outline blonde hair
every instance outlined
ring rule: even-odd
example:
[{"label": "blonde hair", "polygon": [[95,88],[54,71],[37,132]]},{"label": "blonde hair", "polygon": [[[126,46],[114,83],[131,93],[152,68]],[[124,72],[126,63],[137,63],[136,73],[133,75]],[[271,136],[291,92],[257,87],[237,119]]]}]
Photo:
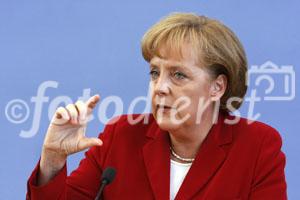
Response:
[{"label": "blonde hair", "polygon": [[[161,47],[166,47],[175,51],[181,55],[181,50],[184,43],[189,42],[198,55],[199,61],[199,65],[202,66],[210,72],[214,78],[223,73],[227,78],[227,87],[225,92],[220,101],[220,109],[224,111],[232,111],[239,108],[247,90],[246,80],[247,66],[247,59],[242,45],[234,33],[227,27],[219,21],[191,13],[174,13],[159,21],[148,30],[143,37],[141,45],[143,57],[148,63],[155,56],[161,57],[160,53]],[[242,100],[240,101],[233,101],[231,104],[233,108],[228,109],[227,102],[230,97],[236,97]]]}]

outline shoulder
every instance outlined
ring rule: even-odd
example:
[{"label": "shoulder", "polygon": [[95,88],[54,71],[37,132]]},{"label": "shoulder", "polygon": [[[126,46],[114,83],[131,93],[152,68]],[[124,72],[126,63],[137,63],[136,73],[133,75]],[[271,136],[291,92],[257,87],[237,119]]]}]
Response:
[{"label": "shoulder", "polygon": [[151,114],[145,113],[147,114],[126,114],[117,116],[111,119],[106,125],[106,127],[108,126],[112,126],[116,129],[114,130],[118,130],[131,129],[129,130],[136,129],[147,129],[152,125],[156,125],[156,123],[152,114]]},{"label": "shoulder", "polygon": [[[106,124],[104,130],[100,133],[98,137],[103,141],[103,146],[94,148],[96,152],[95,154],[99,159],[100,164],[102,167],[107,160],[109,154],[110,159],[108,160],[116,159],[127,151],[133,152],[138,152],[138,149],[142,147],[147,140],[146,136],[148,132],[152,132],[158,127],[152,115],[150,114],[124,114],[113,118]],[[103,156],[97,156],[101,154]]]},{"label": "shoulder", "polygon": [[102,134],[103,134],[103,137],[124,137],[128,138],[133,137],[145,137],[147,133],[148,132],[157,129],[158,127],[154,118],[152,114],[126,114],[114,117],[107,123]]},{"label": "shoulder", "polygon": [[[244,118],[240,118],[240,119],[237,123],[230,125],[232,128],[233,137],[237,139],[246,139],[250,141],[248,142],[252,141],[256,143],[262,143],[262,142],[267,140],[271,140],[281,146],[282,141],[280,133],[273,127],[265,123],[258,121],[254,121]],[[230,116],[227,118],[232,118],[235,116]]]},{"label": "shoulder", "polygon": [[[238,159],[242,163],[253,169],[253,185],[257,185],[263,182],[267,179],[273,181],[273,178],[279,177],[281,182],[284,183],[284,178],[285,156],[281,149],[282,145],[282,140],[280,135],[278,131],[274,128],[262,122],[256,121],[251,121],[244,118],[240,118],[239,122],[229,125],[224,122],[225,131],[232,134],[232,142],[229,148],[231,152],[231,156]],[[233,116],[227,116],[232,119]]]},{"label": "shoulder", "polygon": [[241,118],[239,122],[232,126],[233,131],[233,136],[235,143],[236,148],[233,149],[238,150],[239,154],[246,158],[245,163],[248,161],[249,166],[253,165],[252,177],[251,192],[251,196],[254,200],[257,197],[266,196],[282,196],[282,200],[286,194],[286,183],[285,179],[284,170],[286,162],[285,154],[281,151],[282,144],[282,140],[279,132],[274,128],[262,122],[256,121],[251,121],[244,118]]}]

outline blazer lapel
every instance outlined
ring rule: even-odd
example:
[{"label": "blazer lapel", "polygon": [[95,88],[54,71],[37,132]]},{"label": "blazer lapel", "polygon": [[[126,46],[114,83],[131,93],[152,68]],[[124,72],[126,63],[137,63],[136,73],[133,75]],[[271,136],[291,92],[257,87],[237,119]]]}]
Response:
[{"label": "blazer lapel", "polygon": [[[226,158],[227,152],[221,147],[226,144],[231,143],[232,137],[231,127],[223,123],[225,118],[223,114],[219,115],[218,123],[213,126],[205,140],[201,146],[195,160],[183,182],[179,190],[175,199],[177,200],[186,199],[190,199],[205,186],[222,165]],[[149,180],[155,199],[162,200],[166,200],[170,199],[170,148],[170,141],[168,132],[160,130],[154,119],[147,133],[148,141],[143,147],[143,156],[146,169]]]},{"label": "blazer lapel", "polygon": [[156,123],[153,123],[149,130],[147,135],[149,136],[150,140],[144,145],[143,149],[143,153],[146,169],[150,184],[152,188],[155,199],[164,200],[169,199],[170,183],[170,152],[169,148],[170,144],[168,133],[160,130]]},{"label": "blazer lapel", "polygon": [[225,144],[230,143],[232,138],[231,129],[230,127],[224,128],[225,124],[222,123],[224,119],[221,115],[217,124],[213,125],[207,137],[201,146],[194,162],[191,167],[182,184],[176,196],[175,200],[184,199],[190,199],[199,191],[203,188],[218,170],[222,165],[225,160],[226,156],[226,152],[223,150],[222,145]]}]

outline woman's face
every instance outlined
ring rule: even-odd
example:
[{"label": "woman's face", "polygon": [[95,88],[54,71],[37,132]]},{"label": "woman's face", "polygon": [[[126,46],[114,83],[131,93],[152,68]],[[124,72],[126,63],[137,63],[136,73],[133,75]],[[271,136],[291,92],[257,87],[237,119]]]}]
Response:
[{"label": "woman's face", "polygon": [[211,78],[207,71],[200,67],[197,63],[198,60],[196,56],[189,45],[183,45],[182,54],[181,56],[175,54],[174,52],[161,49],[161,57],[156,56],[151,59],[150,64],[150,77],[151,75],[150,85],[152,101],[152,112],[161,129],[168,130],[175,130],[185,125],[189,125],[197,123],[200,123],[201,119],[200,119],[202,111],[207,107],[204,106],[211,106],[210,94],[211,82]]}]

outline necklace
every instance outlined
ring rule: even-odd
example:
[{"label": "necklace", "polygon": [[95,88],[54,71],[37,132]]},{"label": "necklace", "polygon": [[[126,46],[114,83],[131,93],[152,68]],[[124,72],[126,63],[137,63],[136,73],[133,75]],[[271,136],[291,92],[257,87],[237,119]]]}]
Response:
[{"label": "necklace", "polygon": [[194,158],[183,158],[176,154],[174,150],[173,151],[172,147],[170,147],[171,153],[171,154],[179,160],[185,162],[193,163],[192,162],[196,159]]}]

